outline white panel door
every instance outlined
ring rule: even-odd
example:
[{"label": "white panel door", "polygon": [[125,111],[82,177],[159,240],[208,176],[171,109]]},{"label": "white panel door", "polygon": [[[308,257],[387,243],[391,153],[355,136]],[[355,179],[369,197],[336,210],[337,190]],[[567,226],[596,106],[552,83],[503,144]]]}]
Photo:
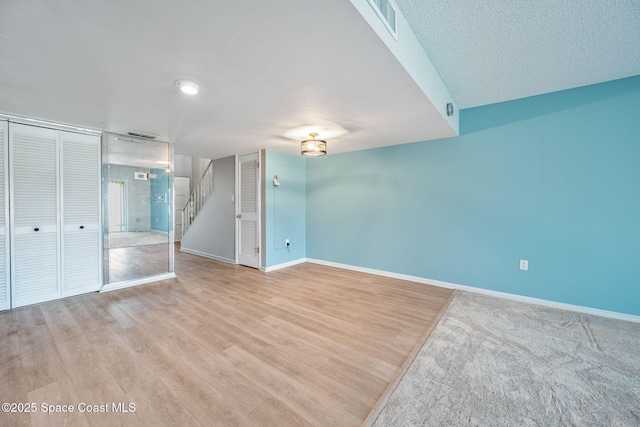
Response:
[{"label": "white panel door", "polygon": [[59,283],[59,250],[60,246],[59,233],[58,160],[58,131],[43,128],[12,123],[9,130],[9,142],[11,189],[10,204],[12,236],[12,256],[11,267],[12,289],[12,308],[59,298],[61,294]]},{"label": "white panel door", "polygon": [[62,297],[66,297],[99,290],[101,286],[100,205],[100,137],[61,131],[62,149],[62,210],[63,224],[62,245]]},{"label": "white panel door", "polygon": [[174,177],[174,219],[175,241],[180,241],[182,237],[182,230],[183,224],[182,211],[188,201],[190,194],[190,178],[186,177]]},{"label": "white panel door", "polygon": [[239,192],[238,212],[237,217],[239,222],[237,243],[239,264],[257,268],[259,267],[259,195],[258,191],[259,187],[258,154],[243,155],[238,158]]},{"label": "white panel door", "polygon": [[0,310],[4,310],[10,308],[10,293],[9,260],[8,217],[9,219],[8,210],[8,190],[7,186],[8,182],[7,176],[8,170],[8,159],[7,155],[8,139],[8,121],[0,121]]}]

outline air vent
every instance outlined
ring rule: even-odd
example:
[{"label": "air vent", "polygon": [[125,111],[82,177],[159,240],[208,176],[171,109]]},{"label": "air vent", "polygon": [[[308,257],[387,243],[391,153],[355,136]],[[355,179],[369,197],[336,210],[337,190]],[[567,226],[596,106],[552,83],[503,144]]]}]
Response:
[{"label": "air vent", "polygon": [[128,135],[135,137],[147,139],[152,140],[157,138],[158,137],[154,135],[144,134],[143,133],[130,131],[129,133],[128,131]]},{"label": "air vent", "polygon": [[396,10],[394,5],[388,0],[367,0],[392,35],[397,41],[396,14]]}]

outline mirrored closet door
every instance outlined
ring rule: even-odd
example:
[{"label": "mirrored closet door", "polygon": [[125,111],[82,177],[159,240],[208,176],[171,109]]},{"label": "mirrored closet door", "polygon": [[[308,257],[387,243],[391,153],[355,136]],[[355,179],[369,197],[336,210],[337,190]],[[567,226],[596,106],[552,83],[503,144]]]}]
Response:
[{"label": "mirrored closet door", "polygon": [[109,290],[109,285],[123,286],[129,283],[136,283],[147,278],[156,278],[173,273],[173,229],[173,154],[172,145],[166,142],[137,138],[109,133],[104,133],[103,138],[103,224],[105,247],[105,288]]}]

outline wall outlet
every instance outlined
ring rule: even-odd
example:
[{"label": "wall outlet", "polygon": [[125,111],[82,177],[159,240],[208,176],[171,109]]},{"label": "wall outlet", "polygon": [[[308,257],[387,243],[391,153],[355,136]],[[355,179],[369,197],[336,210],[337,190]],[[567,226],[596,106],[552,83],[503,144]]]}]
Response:
[{"label": "wall outlet", "polygon": [[289,239],[285,239],[285,243],[286,247],[289,247],[290,246],[290,242]]},{"label": "wall outlet", "polygon": [[520,260],[520,270],[528,270],[528,260]]}]

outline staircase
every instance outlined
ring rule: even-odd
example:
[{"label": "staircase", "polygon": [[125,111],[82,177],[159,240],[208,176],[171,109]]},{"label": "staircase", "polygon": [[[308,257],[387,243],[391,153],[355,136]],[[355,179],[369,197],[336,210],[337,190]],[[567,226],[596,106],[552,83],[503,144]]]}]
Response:
[{"label": "staircase", "polygon": [[209,162],[209,163],[198,183],[192,191],[190,196],[186,204],[182,210],[182,235],[183,237],[209,198],[213,190],[213,160]]}]

